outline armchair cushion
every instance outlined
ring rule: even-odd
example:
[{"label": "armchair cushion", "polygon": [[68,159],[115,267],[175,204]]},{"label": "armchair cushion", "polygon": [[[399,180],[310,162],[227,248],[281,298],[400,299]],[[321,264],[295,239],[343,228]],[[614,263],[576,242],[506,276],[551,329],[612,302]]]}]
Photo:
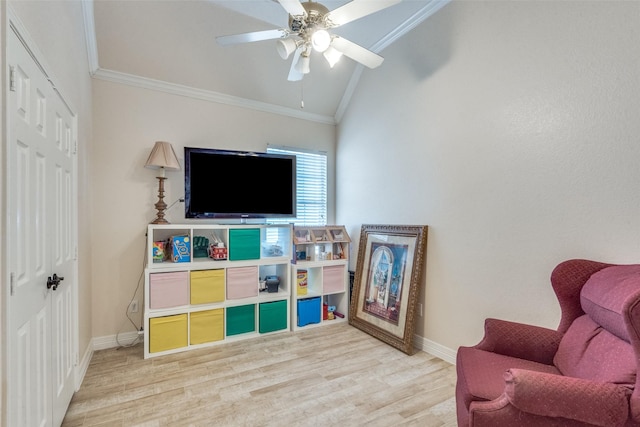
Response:
[{"label": "armchair cushion", "polygon": [[554,359],[554,364],[563,375],[596,381],[608,382],[626,386],[631,388],[635,385],[636,377],[636,360],[633,350],[627,342],[615,336],[597,324],[588,315],[584,315],[574,321],[564,336]]}]

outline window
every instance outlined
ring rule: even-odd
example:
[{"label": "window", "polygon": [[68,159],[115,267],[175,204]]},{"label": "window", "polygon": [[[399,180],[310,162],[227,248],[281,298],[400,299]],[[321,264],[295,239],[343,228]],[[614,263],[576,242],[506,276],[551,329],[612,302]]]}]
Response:
[{"label": "window", "polygon": [[305,151],[297,148],[269,146],[266,152],[278,154],[296,155],[296,161],[297,173],[296,180],[297,184],[296,188],[297,202],[297,216],[294,220],[289,219],[273,220],[274,223],[288,223],[292,222],[296,225],[304,226],[311,225],[326,225],[327,217],[327,157],[326,153],[311,151]]}]

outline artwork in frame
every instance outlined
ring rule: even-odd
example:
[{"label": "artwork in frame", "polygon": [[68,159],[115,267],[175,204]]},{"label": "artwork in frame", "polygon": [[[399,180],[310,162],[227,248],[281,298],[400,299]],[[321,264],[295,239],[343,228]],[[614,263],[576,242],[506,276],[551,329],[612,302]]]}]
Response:
[{"label": "artwork in frame", "polygon": [[426,248],[428,225],[374,225],[364,224],[361,229],[349,318],[349,323],[388,344],[408,354],[414,354],[413,338],[415,325],[416,310],[426,257]]}]

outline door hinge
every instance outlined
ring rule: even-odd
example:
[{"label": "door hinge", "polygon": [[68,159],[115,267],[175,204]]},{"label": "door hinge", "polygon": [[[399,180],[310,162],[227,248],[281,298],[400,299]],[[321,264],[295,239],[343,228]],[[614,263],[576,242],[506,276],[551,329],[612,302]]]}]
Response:
[{"label": "door hinge", "polygon": [[11,272],[10,275],[10,296],[13,296],[14,292],[14,291],[15,273]]},{"label": "door hinge", "polygon": [[10,83],[9,87],[10,91],[14,92],[16,91],[15,74],[15,66],[10,66]]},{"label": "door hinge", "polygon": [[73,149],[73,154],[77,154],[78,144],[77,139],[74,140]]}]

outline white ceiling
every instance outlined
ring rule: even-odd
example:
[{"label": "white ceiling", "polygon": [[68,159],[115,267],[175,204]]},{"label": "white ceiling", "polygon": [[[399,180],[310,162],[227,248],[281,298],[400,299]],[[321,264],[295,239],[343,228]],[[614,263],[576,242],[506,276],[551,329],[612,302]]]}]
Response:
[{"label": "white ceiling", "polygon": [[[328,123],[338,122],[362,72],[375,72],[345,57],[331,70],[321,54],[313,52],[311,59],[311,72],[300,82],[287,81],[292,58],[283,61],[276,51],[276,41],[270,40],[223,47],[215,42],[217,36],[288,27],[288,14],[276,0],[95,0],[86,10],[88,44],[94,77],[236,105]],[[332,30],[337,34],[384,56],[384,48],[438,10],[450,0],[404,0],[397,4]],[[322,0],[322,4],[331,10],[349,2],[344,0]]]}]

